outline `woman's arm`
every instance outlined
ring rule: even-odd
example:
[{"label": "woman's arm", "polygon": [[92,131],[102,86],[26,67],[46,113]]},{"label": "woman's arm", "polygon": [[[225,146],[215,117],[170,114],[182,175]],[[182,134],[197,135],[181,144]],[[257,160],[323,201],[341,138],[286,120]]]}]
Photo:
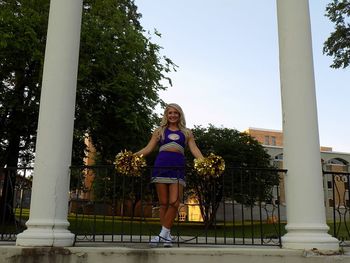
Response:
[{"label": "woman's arm", "polygon": [[201,152],[196,144],[194,137],[191,131],[188,139],[188,145],[190,150],[192,154],[195,158],[200,159],[204,158]]},{"label": "woman's arm", "polygon": [[155,131],[154,131],[150,140],[146,146],[134,154],[141,156],[140,155],[146,156],[152,152],[155,148],[156,147],[159,140],[159,131],[157,130]]}]

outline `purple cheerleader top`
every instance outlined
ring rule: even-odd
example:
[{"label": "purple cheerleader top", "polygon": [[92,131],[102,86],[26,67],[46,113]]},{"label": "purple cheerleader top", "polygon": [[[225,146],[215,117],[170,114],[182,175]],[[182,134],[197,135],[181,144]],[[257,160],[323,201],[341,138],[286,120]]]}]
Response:
[{"label": "purple cheerleader top", "polygon": [[[168,184],[175,183],[179,183],[185,186],[185,160],[184,153],[185,143],[186,139],[184,133],[180,130],[174,131],[166,129],[164,133],[164,140],[159,141],[160,148],[159,149],[159,153],[155,161],[151,182],[156,183],[164,183]],[[177,149],[179,152],[168,151],[168,149]]]},{"label": "purple cheerleader top", "polygon": [[171,148],[172,149],[176,149],[183,154],[184,154],[185,143],[186,139],[184,133],[180,130],[173,131],[167,128],[164,132],[164,140],[160,140],[159,143],[160,146],[159,151],[166,151]]}]

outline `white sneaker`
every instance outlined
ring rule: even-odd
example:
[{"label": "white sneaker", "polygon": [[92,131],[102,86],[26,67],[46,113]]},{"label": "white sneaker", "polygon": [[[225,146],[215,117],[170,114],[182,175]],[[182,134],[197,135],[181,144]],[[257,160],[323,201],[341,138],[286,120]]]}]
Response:
[{"label": "white sneaker", "polygon": [[164,240],[163,246],[166,247],[172,247],[173,245],[171,240],[165,239],[167,240]]},{"label": "white sneaker", "polygon": [[172,245],[173,237],[172,237],[170,232],[168,232],[166,237],[164,238],[163,239],[163,244],[164,242],[163,246],[166,247],[172,247]]},{"label": "white sneaker", "polygon": [[153,237],[150,241],[149,244],[151,247],[158,247],[162,242],[164,247],[172,247],[172,239],[170,235],[169,236],[165,238],[166,237],[157,236]]},{"label": "white sneaker", "polygon": [[155,236],[150,240],[149,244],[151,247],[155,247],[159,246],[160,242],[161,244],[161,240],[160,236]]},{"label": "white sneaker", "polygon": [[171,235],[169,232],[169,238],[171,241],[175,241],[176,239],[176,237]]}]

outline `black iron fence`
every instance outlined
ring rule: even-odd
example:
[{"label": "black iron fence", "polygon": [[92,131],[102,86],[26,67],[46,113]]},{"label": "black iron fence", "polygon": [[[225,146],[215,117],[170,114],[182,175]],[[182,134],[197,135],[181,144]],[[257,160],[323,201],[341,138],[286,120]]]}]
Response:
[{"label": "black iron fence", "polygon": [[324,171],[324,181],[325,199],[325,203],[327,214],[327,218],[329,223],[330,229],[330,233],[339,240],[341,246],[350,246],[350,206],[349,195],[350,187],[349,185],[350,173],[348,172]]},{"label": "black iron fence", "polygon": [[[186,169],[186,180],[187,184],[181,196],[181,200],[174,226],[172,230],[174,244],[248,245],[281,246],[281,236],[284,232],[285,216],[285,206],[280,204],[284,202],[280,195],[280,179],[284,177],[286,170],[249,168],[245,167],[236,168],[228,167],[222,176],[205,178],[197,175],[191,168]],[[150,181],[153,168],[149,167],[141,176],[125,176],[118,174],[113,166],[81,166],[71,168],[71,179],[69,209],[70,230],[75,234],[75,242],[148,243],[152,236],[158,235],[160,229],[159,216],[159,205],[154,186]],[[29,218],[29,212],[32,169],[25,168],[1,169],[1,203],[1,224],[0,229],[1,241],[14,241],[17,233],[22,232],[25,228],[24,222]]]},{"label": "black iron fence", "polygon": [[[286,170],[248,168],[244,167],[236,168],[229,167],[222,176],[204,179],[195,174],[191,169],[186,169],[187,185],[182,195],[182,200],[172,232],[175,244],[208,244],[247,245],[269,245],[280,246],[286,222],[283,178]],[[148,243],[151,237],[158,234],[160,229],[159,216],[159,206],[154,186],[150,181],[152,166],[139,177],[118,175],[113,166],[83,166],[71,168],[71,179],[69,209],[70,230],[74,233],[76,242]],[[33,168],[0,168],[0,241],[15,241],[16,235],[25,229],[25,223],[29,217],[30,202]],[[350,246],[350,206],[349,187],[350,172],[323,171],[327,223],[330,227],[329,233],[341,241],[341,246]]]},{"label": "black iron fence", "polygon": [[28,218],[29,212],[32,181],[33,168],[0,168],[0,241],[12,241],[16,239],[16,235],[25,229],[25,222]]},{"label": "black iron fence", "polygon": [[[172,233],[174,237],[174,243],[181,244],[273,245],[281,246],[280,238],[282,233],[280,210],[279,179],[285,172],[284,170],[245,168],[227,168],[223,176],[203,178],[199,176],[190,169],[186,170],[186,177],[187,185],[181,197],[181,203]],[[158,235],[160,229],[159,218],[159,211],[160,207],[154,185],[149,183],[153,168],[151,166],[141,177],[127,176],[122,176],[116,173],[113,166],[104,166],[86,167],[72,167],[72,180],[76,183],[71,186],[70,216],[72,214],[71,229],[76,235],[76,242],[92,241],[99,242],[113,242],[148,243],[152,236]]]}]

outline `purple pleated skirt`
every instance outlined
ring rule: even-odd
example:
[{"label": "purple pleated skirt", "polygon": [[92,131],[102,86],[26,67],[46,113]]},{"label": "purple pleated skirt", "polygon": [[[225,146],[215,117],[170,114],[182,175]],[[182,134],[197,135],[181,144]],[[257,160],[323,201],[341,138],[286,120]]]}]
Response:
[{"label": "purple pleated skirt", "polygon": [[154,183],[165,183],[169,184],[174,183],[179,183],[185,186],[185,158],[182,153],[165,151],[160,151],[155,161],[151,182]]}]

